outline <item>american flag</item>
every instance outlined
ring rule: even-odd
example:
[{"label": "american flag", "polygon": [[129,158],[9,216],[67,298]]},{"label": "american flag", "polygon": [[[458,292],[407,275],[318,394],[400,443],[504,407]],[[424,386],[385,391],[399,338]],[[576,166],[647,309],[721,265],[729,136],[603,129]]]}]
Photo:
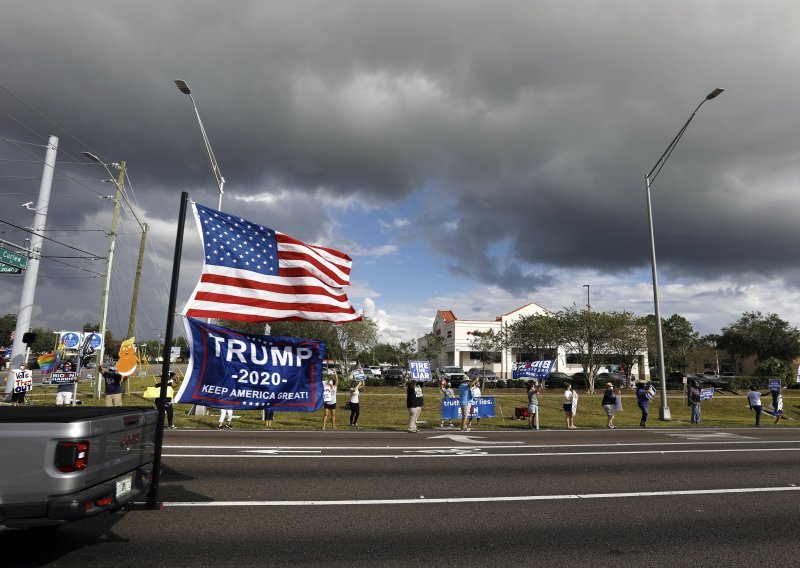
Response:
[{"label": "american flag", "polygon": [[193,203],[193,208],[203,244],[204,260],[202,275],[183,312],[187,317],[225,319],[251,322],[270,321],[300,321],[311,320],[341,322],[361,320],[342,289],[348,285],[352,261],[348,255],[332,249],[308,245],[289,236],[238,217]]}]

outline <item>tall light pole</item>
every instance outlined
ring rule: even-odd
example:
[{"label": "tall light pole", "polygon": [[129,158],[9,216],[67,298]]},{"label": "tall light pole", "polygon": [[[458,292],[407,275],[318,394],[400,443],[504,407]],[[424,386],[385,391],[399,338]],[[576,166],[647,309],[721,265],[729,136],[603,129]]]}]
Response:
[{"label": "tall light pole", "polygon": [[590,288],[590,284],[586,284],[581,287],[587,288],[587,310],[591,312],[591,303]]},{"label": "tall light pole", "polygon": [[[114,209],[109,237],[109,247],[106,262],[104,281],[101,299],[101,315],[99,327],[99,333],[102,340],[96,360],[99,368],[103,364],[106,344],[107,313],[108,301],[113,260],[122,196],[122,192],[125,176],[126,166],[125,162],[106,164],[97,156],[89,152],[81,152],[84,156],[102,165],[110,175],[116,186],[116,194],[114,200]],[[108,165],[119,170],[118,179],[114,180]],[[96,396],[99,398],[101,394],[101,382],[98,375]]]},{"label": "tall light pole", "polygon": [[192,103],[201,133],[218,190],[218,210],[222,209],[222,201],[223,189],[225,181],[222,175],[217,161],[214,154],[204,127],[197,107],[188,84],[183,80],[175,80],[176,85],[180,91],[188,96]]},{"label": "tall light pole", "polygon": [[[217,210],[222,211],[222,199],[225,180],[221,173],[219,166],[202,122],[197,106],[192,96],[191,91],[186,81],[180,79],[175,81],[176,86],[180,91],[188,96],[193,106],[209,160],[214,177],[218,190],[218,201]],[[194,411],[197,416],[205,415],[205,407],[195,405]],[[206,321],[211,322],[211,317]]]},{"label": "tall light pole", "polygon": [[725,90],[718,88],[710,92],[696,108],[649,172],[645,175],[651,255],[654,303],[658,357],[658,370],[660,385],[661,406],[659,412],[659,420],[670,421],[671,417],[667,402],[663,341],[658,290],[656,257],[655,250],[650,186],[658,175],[701,106],[706,102],[715,98]]}]

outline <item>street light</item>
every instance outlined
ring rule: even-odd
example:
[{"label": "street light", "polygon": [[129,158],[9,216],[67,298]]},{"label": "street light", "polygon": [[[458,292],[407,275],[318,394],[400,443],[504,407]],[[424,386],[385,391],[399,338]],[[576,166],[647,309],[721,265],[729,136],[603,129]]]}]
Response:
[{"label": "street light", "polygon": [[587,310],[591,312],[591,305],[590,288],[590,284],[586,284],[586,285],[581,286],[587,288]]},{"label": "street light", "polygon": [[219,194],[218,203],[218,210],[222,209],[222,201],[223,189],[225,181],[222,175],[205,130],[197,107],[188,84],[183,80],[178,79],[175,83],[179,90],[190,98],[195,112],[201,133],[218,190]]},{"label": "street light", "polygon": [[646,187],[646,196],[648,211],[649,231],[651,254],[653,290],[656,327],[658,358],[658,369],[660,384],[661,407],[659,413],[660,420],[667,421],[671,420],[670,412],[667,403],[663,341],[658,290],[656,257],[655,250],[650,186],[660,172],[701,106],[706,102],[715,98],[725,90],[717,87],[706,96],[696,108],[649,172],[645,175]]}]

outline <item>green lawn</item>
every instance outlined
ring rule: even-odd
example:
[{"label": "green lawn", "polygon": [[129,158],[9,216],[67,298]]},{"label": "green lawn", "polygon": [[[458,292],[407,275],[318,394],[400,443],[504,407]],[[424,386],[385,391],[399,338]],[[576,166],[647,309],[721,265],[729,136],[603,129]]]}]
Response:
[{"label": "green lawn", "polygon": [[[367,387],[361,394],[361,415],[358,423],[363,429],[406,430],[407,416],[405,405],[405,390],[398,387]],[[728,393],[715,395],[714,400],[702,402],[701,427],[738,427],[754,425],[754,415],[749,409],[743,392],[739,396]],[[526,421],[513,420],[515,407],[527,406],[524,389],[485,389],[484,396],[495,396],[495,418],[481,420],[479,429],[503,430],[526,428]],[[671,391],[668,404],[672,418],[671,422],[658,421],[659,396],[651,402],[649,426],[659,428],[690,427],[690,410],[679,391]],[[600,404],[601,394],[593,395],[582,393],[574,424],[580,428],[603,428],[606,423],[605,414]],[[549,389],[540,394],[540,426],[545,429],[565,427],[564,416],[561,407],[561,389]],[[276,412],[274,429],[317,429],[321,427],[323,414],[321,410],[314,413],[292,412]],[[210,416],[187,416],[190,405],[176,404],[174,424],[180,428],[214,429],[218,422],[218,410],[209,409]],[[425,388],[425,406],[420,416],[421,428],[438,428],[440,420],[440,399],[438,390]],[[633,393],[627,390],[622,396],[624,410],[616,414],[615,425],[621,428],[638,428],[640,416]],[[776,427],[800,426],[800,390],[784,391],[785,414],[794,420],[781,421]],[[125,405],[152,405],[151,401],[140,396],[146,386],[156,381],[136,377],[130,384],[130,393],[122,397]],[[251,429],[264,429],[260,411],[250,410],[235,413],[234,428]],[[28,398],[32,405],[54,405],[56,386],[36,386]],[[349,428],[349,411],[343,406],[348,399],[346,392],[340,392],[338,397],[337,426],[344,429]],[[79,400],[88,405],[104,405],[104,398],[96,399],[92,396],[90,382],[84,382],[79,385]],[[774,419],[764,413],[761,426],[773,427]],[[762,398],[766,409],[770,399],[768,395]]]}]

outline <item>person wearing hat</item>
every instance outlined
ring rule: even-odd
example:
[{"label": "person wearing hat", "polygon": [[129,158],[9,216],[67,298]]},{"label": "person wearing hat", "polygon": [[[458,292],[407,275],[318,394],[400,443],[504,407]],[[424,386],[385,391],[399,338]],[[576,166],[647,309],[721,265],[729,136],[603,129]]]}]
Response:
[{"label": "person wearing hat", "polygon": [[122,376],[113,365],[105,371],[102,363],[98,369],[99,374],[103,377],[105,384],[105,405],[108,407],[122,406],[122,383],[128,378]]},{"label": "person wearing hat", "polygon": [[[60,383],[57,388],[56,395],[56,406],[68,406],[72,404],[74,388],[74,383],[69,382],[67,383]],[[72,372],[71,362],[67,361],[61,365],[61,371],[65,373]]]},{"label": "person wearing hat", "polygon": [[603,395],[601,404],[607,416],[607,428],[614,429],[613,421],[614,419],[617,401],[617,397],[614,391],[613,384],[609,381],[606,385],[606,389]]}]

